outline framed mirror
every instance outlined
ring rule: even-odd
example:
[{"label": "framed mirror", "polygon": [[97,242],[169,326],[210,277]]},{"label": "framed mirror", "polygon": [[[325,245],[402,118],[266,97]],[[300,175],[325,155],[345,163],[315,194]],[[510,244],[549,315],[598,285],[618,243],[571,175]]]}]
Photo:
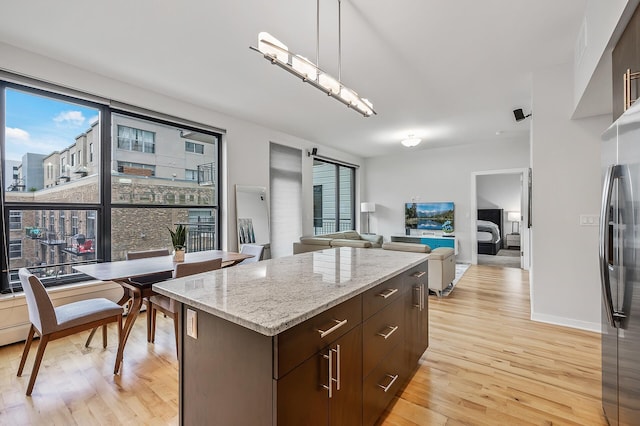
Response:
[{"label": "framed mirror", "polygon": [[237,227],[238,245],[239,249],[243,244],[256,244],[265,246],[265,256],[268,251],[270,240],[270,236],[269,219],[268,214],[269,210],[265,187],[253,186],[236,185],[236,209]]}]

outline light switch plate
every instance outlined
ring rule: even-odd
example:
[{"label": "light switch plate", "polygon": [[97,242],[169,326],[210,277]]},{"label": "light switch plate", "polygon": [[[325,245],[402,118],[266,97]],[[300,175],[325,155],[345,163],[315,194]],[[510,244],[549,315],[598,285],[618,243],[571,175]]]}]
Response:
[{"label": "light switch plate", "polygon": [[599,224],[599,215],[587,214],[581,214],[580,217],[580,225],[583,226],[598,226]]},{"label": "light switch plate", "polygon": [[187,336],[197,339],[197,311],[187,308],[186,323],[186,332]]}]

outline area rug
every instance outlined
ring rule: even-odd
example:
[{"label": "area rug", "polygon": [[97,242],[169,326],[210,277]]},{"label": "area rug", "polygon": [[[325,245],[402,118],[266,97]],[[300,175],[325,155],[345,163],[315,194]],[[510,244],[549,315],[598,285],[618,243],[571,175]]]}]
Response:
[{"label": "area rug", "polygon": [[[460,263],[456,263],[456,270],[455,277],[452,283],[446,288],[442,292],[442,297],[448,296],[453,290],[458,282],[467,270],[471,264]],[[437,294],[434,291],[433,294]]]},{"label": "area rug", "polygon": [[498,251],[497,255],[500,256],[516,257],[520,257],[520,250],[502,249]]}]

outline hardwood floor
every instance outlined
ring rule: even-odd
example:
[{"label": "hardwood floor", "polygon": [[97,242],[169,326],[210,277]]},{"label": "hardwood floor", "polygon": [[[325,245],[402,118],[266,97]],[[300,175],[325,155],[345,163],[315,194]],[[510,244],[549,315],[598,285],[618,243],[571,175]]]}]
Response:
[{"label": "hardwood floor", "polygon": [[[430,296],[430,346],[413,378],[382,421],[382,425],[605,425],[600,403],[600,342],[598,334],[529,321],[529,295],[528,274],[518,269],[478,266],[471,266],[450,296],[440,299]],[[144,313],[136,322],[126,348],[121,376],[112,375],[116,352],[116,329],[110,326],[108,347],[102,350],[100,341],[87,350],[83,346],[86,335],[78,334],[49,343],[31,398],[24,396],[35,351],[33,347],[22,377],[16,376],[23,343],[0,347],[0,424],[20,425],[25,424],[105,424],[177,424],[178,376],[171,319],[159,316],[156,343],[147,344]]]},{"label": "hardwood floor", "polygon": [[390,410],[382,425],[607,425],[601,409],[600,334],[534,322],[530,318],[528,273],[519,269],[490,266],[471,266],[450,295],[444,298],[429,297],[430,331],[430,345],[412,379]]}]

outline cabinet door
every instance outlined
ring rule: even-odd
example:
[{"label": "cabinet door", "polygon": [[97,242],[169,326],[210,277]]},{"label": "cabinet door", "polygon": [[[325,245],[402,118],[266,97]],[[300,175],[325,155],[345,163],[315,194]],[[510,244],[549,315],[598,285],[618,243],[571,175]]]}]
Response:
[{"label": "cabinet door", "polygon": [[358,326],[351,331],[317,353],[277,381],[277,425],[362,425],[362,419],[362,327]]},{"label": "cabinet door", "polygon": [[333,368],[335,381],[333,384],[332,397],[329,401],[330,417],[330,424],[355,426],[362,425],[362,327],[359,326],[338,340],[331,346],[334,356]]},{"label": "cabinet door", "polygon": [[406,365],[407,369],[412,370],[428,346],[428,289],[426,281],[422,281],[411,285],[410,290],[406,293],[405,310],[405,337]]}]

